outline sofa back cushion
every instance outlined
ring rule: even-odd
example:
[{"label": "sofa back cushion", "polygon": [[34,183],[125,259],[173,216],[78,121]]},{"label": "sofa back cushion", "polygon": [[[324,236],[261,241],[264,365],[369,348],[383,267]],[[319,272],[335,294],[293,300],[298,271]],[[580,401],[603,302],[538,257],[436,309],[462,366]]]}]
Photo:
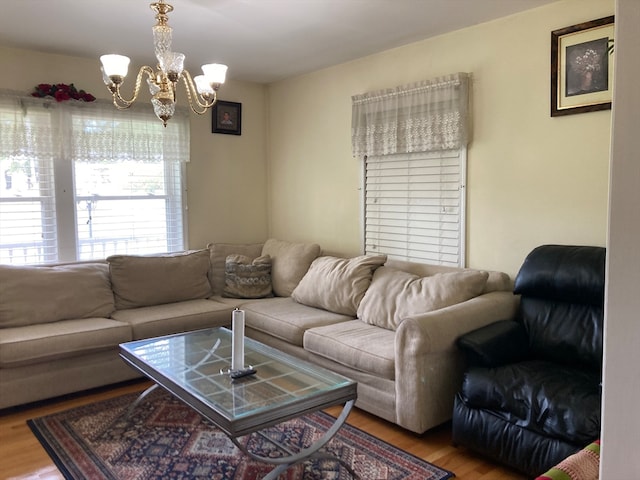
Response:
[{"label": "sofa back cushion", "polygon": [[53,322],[61,320],[97,317],[109,317],[114,310],[114,299],[110,282],[108,265],[101,263],[89,263],[46,267],[0,265],[0,327],[14,327]]},{"label": "sofa back cushion", "polygon": [[527,297],[532,297],[549,300],[602,307],[604,303],[606,259],[606,252],[605,247],[560,245],[542,245],[531,251],[525,259],[516,277],[514,289],[514,293]]},{"label": "sofa back cushion", "polygon": [[428,277],[423,277],[390,267],[382,266],[375,271],[371,284],[364,296],[357,311],[358,318],[367,323],[391,330],[396,330],[402,321],[407,317],[443,308],[463,302],[479,295],[483,292],[488,276],[487,272],[475,270],[463,270],[444,273],[438,273]]},{"label": "sofa back cushion", "polygon": [[211,289],[208,278],[209,266],[209,250],[201,250],[168,255],[156,256],[115,255],[107,258],[109,265],[113,290],[115,295],[115,303],[117,310],[171,303],[182,301],[208,298],[211,294]]},{"label": "sofa back cushion", "polygon": [[276,296],[285,297],[289,297],[308,270],[311,264],[321,253],[321,247],[317,244],[295,243],[273,239],[269,239],[264,244],[261,254],[270,256],[272,260],[272,281],[273,291]]},{"label": "sofa back cushion", "polygon": [[211,243],[207,245],[210,256],[210,264],[209,279],[213,295],[222,295],[225,287],[225,276],[226,260],[229,255],[243,255],[253,260],[261,255],[263,243],[249,244],[217,243]]},{"label": "sofa back cushion", "polygon": [[[434,265],[394,259],[389,259],[384,266],[386,266],[405,271],[421,277],[425,277],[432,276],[439,273],[454,273],[463,270],[459,267],[441,265]],[[506,273],[498,271],[488,271],[488,278],[482,293],[487,293],[497,291],[513,291],[513,281],[510,276]]]},{"label": "sofa back cushion", "polygon": [[364,255],[352,258],[341,258],[329,256],[322,256],[314,260],[309,269],[292,293],[292,298],[299,303],[341,314],[355,316],[359,305],[366,291],[370,285],[374,271],[385,263],[387,255]]}]

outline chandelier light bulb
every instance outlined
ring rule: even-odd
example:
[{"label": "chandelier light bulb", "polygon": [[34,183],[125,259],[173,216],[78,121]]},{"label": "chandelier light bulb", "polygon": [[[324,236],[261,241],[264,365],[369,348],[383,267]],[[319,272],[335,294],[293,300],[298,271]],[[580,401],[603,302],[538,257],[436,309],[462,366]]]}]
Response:
[{"label": "chandelier light bulb", "polygon": [[181,53],[168,51],[160,55],[158,59],[161,70],[167,75],[172,76],[178,77],[183,73],[184,65],[185,55]]},{"label": "chandelier light bulb", "polygon": [[193,81],[194,80],[196,87],[198,93],[204,96],[207,95],[213,95],[214,91],[210,84],[207,80],[204,75],[199,75],[194,77]]},{"label": "chandelier light bulb", "polygon": [[103,66],[100,67],[100,68],[104,84],[108,86],[112,83],[111,80],[107,74],[106,74]]},{"label": "chandelier light bulb", "polygon": [[214,64],[207,64],[202,66],[202,70],[207,81],[211,84],[223,84],[226,78],[226,74],[228,67],[222,64],[212,63]]},{"label": "chandelier light bulb", "polygon": [[108,77],[118,76],[119,77],[126,77],[130,60],[128,57],[122,55],[114,54],[107,54],[100,57],[102,64],[104,74]]}]

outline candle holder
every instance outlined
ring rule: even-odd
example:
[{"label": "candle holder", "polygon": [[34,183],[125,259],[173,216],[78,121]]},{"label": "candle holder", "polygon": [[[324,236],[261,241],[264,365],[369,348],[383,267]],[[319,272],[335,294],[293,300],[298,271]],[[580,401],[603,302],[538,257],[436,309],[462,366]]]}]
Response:
[{"label": "candle holder", "polygon": [[232,358],[231,371],[236,371],[244,369],[244,342],[245,320],[244,311],[237,308],[232,312]]},{"label": "candle holder", "polygon": [[231,367],[228,371],[220,373],[226,373],[233,379],[245,377],[256,373],[256,370],[251,366],[246,367],[244,362],[245,358],[244,351],[244,338],[245,322],[244,311],[237,308],[232,312],[232,358]]}]

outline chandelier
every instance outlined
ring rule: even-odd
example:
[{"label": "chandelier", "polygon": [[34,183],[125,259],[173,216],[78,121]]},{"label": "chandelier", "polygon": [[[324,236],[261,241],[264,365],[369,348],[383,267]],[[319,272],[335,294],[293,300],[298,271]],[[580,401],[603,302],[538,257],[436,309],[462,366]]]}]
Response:
[{"label": "chandelier", "polygon": [[185,54],[171,51],[172,29],[168,24],[168,14],[173,10],[173,6],[160,0],[149,5],[155,13],[157,22],[153,29],[153,37],[156,57],[158,61],[156,69],[148,66],[141,67],[137,75],[133,96],[129,101],[121,96],[120,88],[127,74],[130,59],[124,55],[111,54],[101,56],[103,80],[113,97],[113,103],[119,109],[127,109],[135,102],[139,94],[143,78],[146,74],[149,91],[154,111],[165,127],[175,112],[177,86],[181,79],[184,84],[190,108],[195,113],[201,115],[216,103],[218,89],[225,81],[227,66],[220,64],[207,64],[202,66],[203,74],[193,78],[184,67]]}]

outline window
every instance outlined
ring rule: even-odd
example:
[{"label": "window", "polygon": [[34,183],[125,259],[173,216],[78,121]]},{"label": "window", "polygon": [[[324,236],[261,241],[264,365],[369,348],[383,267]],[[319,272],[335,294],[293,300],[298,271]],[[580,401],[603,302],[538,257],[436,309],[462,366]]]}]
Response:
[{"label": "window", "polygon": [[115,254],[144,254],[183,250],[185,244],[183,220],[184,161],[188,160],[189,130],[188,116],[177,115],[171,120],[173,124],[164,129],[151,110],[133,109],[121,112],[109,104],[79,104],[68,102],[61,104],[40,99],[0,96],[0,166],[5,180],[0,185],[0,264],[31,264],[99,259]]},{"label": "window", "polygon": [[465,266],[465,214],[466,148],[468,140],[468,94],[469,74],[458,73],[433,80],[352,96],[352,149],[355,157],[364,159],[364,252],[372,254],[385,254],[393,258],[418,262],[454,266]]},{"label": "window", "polygon": [[416,262],[456,266],[464,265],[464,222],[466,158],[466,149],[423,153],[397,154],[365,157],[365,193],[364,206],[365,254],[386,254],[390,257]]}]

